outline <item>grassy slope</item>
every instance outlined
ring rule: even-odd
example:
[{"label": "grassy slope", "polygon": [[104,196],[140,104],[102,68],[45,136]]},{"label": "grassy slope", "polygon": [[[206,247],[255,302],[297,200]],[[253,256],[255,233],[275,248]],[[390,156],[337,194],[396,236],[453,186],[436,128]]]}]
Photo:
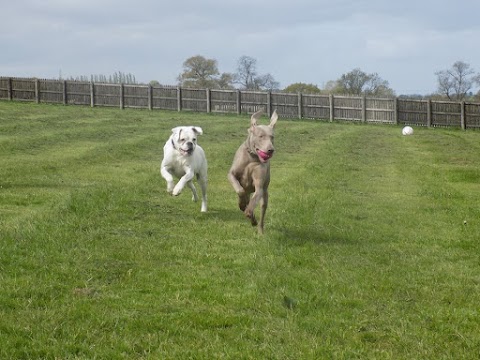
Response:
[{"label": "grassy slope", "polygon": [[[0,356],[8,358],[177,358],[181,357],[210,358],[477,358],[480,350],[478,318],[479,275],[478,236],[480,163],[478,133],[417,128],[413,137],[402,137],[398,127],[279,121],[276,135],[278,152],[272,161],[271,197],[264,237],[259,237],[236,208],[236,199],[225,177],[234,152],[245,136],[249,118],[198,114],[0,103],[0,224],[0,282]],[[168,196],[158,170],[163,144],[173,126],[192,123],[203,127],[205,134],[200,140],[209,159],[209,214],[200,214],[200,205],[192,203],[188,192],[175,199]]]}]

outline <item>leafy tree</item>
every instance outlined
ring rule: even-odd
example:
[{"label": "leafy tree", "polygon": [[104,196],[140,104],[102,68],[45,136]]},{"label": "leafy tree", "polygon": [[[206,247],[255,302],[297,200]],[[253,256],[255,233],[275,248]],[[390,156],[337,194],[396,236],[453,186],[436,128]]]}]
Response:
[{"label": "leafy tree", "polygon": [[318,87],[317,85],[298,82],[299,83],[295,83],[288,86],[284,89],[284,92],[289,93],[295,93],[314,94],[318,94],[322,92]]},{"label": "leafy tree", "polygon": [[470,65],[462,61],[456,61],[450,69],[436,72],[438,87],[438,93],[445,96],[450,100],[460,101],[465,99],[475,83],[476,84],[480,85],[480,74],[475,74],[475,72]]},{"label": "leafy tree", "polygon": [[324,88],[325,92],[332,94],[341,93],[341,91],[339,87],[339,82],[336,80],[329,80],[326,84]]},{"label": "leafy tree", "polygon": [[350,72],[342,75],[341,78],[336,81],[334,88],[335,92],[340,93],[355,95],[391,96],[394,96],[394,92],[389,86],[388,81],[384,80],[376,73],[368,74],[357,68]]},{"label": "leafy tree", "polygon": [[234,89],[233,83],[234,81],[234,75],[230,73],[222,73],[218,79],[217,78],[217,82],[218,88],[223,89]]},{"label": "leafy tree", "polygon": [[233,88],[232,84],[233,82],[233,75],[226,73],[220,74],[216,59],[208,59],[202,56],[198,55],[188,58],[183,64],[183,72],[178,77],[179,85],[184,87],[199,88],[219,88],[226,89]]},{"label": "leafy tree", "polygon": [[199,88],[211,88],[215,87],[216,78],[219,74],[216,60],[212,59],[207,59],[202,56],[198,55],[188,58],[183,64],[183,72],[178,77],[179,85],[186,87]]},{"label": "leafy tree", "polygon": [[238,61],[237,72],[234,76],[234,82],[239,85],[242,89],[249,90],[273,90],[278,88],[279,84],[274,78],[271,74],[258,75],[256,67],[257,60],[253,58],[248,56],[242,56]]}]

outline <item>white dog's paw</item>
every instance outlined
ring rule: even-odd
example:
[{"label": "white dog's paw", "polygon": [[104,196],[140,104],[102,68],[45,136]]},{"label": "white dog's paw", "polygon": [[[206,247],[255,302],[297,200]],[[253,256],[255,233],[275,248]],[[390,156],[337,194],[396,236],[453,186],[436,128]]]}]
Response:
[{"label": "white dog's paw", "polygon": [[175,188],[173,190],[172,194],[173,196],[177,196],[181,193],[182,189],[181,187],[175,186]]},{"label": "white dog's paw", "polygon": [[171,194],[173,192],[174,188],[174,183],[172,182],[168,182],[167,185],[167,192]]}]

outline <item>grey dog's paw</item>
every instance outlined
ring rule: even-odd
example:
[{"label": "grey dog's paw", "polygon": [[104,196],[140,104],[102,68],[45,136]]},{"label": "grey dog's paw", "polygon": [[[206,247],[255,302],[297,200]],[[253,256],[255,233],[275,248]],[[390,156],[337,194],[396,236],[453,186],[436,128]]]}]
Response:
[{"label": "grey dog's paw", "polygon": [[252,210],[247,210],[244,212],[246,217],[250,219],[251,223],[252,226],[256,226],[258,223],[254,214]]},{"label": "grey dog's paw", "polygon": [[245,194],[240,194],[238,200],[238,204],[241,211],[245,211],[246,207],[247,209],[248,201],[248,196]]}]

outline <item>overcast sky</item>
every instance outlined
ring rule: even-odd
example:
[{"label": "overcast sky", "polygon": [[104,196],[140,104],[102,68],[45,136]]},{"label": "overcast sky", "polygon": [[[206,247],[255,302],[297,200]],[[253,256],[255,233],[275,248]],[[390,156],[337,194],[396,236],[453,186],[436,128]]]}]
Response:
[{"label": "overcast sky", "polygon": [[437,89],[435,72],[451,68],[454,62],[461,60],[469,64],[476,72],[480,72],[480,1],[408,0],[399,1],[377,0],[245,0],[241,1],[215,0],[18,0],[1,2],[0,33],[0,76],[55,78],[97,74],[110,75],[117,71],[133,74],[138,82],[158,81],[162,84],[175,85],[183,63],[189,57],[198,55],[217,60],[220,72],[236,72],[238,59],[244,55],[256,58],[259,75],[269,73],[280,83],[281,89],[295,82],[311,83],[323,88],[328,81],[337,79],[356,68],[368,73],[377,73],[398,94],[429,94]]}]

